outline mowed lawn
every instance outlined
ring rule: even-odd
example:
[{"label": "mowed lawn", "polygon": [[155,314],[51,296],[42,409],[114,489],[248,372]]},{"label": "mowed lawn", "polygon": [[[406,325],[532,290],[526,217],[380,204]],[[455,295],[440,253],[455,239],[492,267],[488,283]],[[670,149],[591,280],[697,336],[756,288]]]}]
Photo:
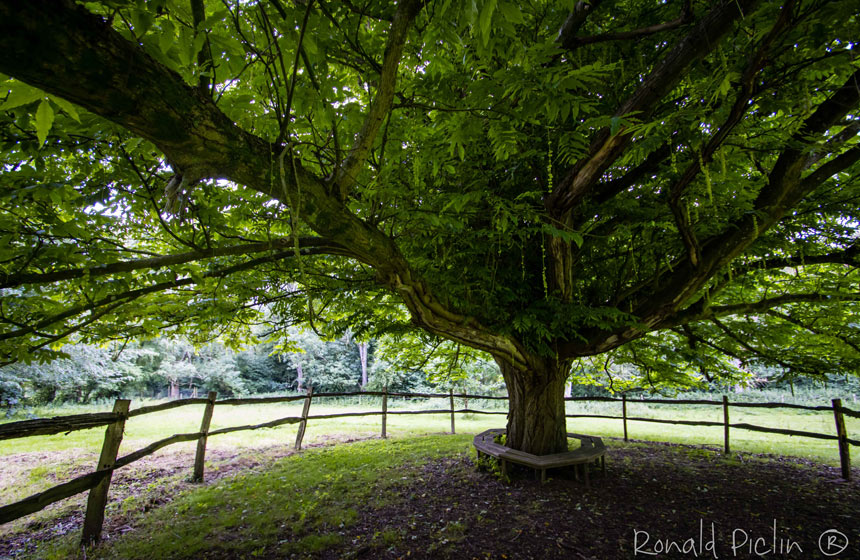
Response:
[{"label": "mowed lawn", "polygon": [[[92,470],[103,442],[104,427],[71,433],[17,439],[0,442],[0,505],[11,503]],[[450,414],[400,415],[396,411],[442,409],[448,406],[447,398],[421,402],[390,398],[387,426],[390,442],[381,441],[367,448],[367,453],[385,453],[385,468],[397,468],[401,461],[418,462],[439,454],[450,456],[469,452],[470,434],[505,425],[504,402],[468,403],[473,408],[495,410],[499,415],[457,414],[455,421],[457,436],[445,436],[451,429]],[[165,489],[178,484],[183,495],[204,490],[186,482],[192,468],[195,446],[194,441],[162,449],[153,456],[122,470],[117,485],[120,502],[108,507],[108,517],[160,508],[158,504],[172,501],[173,496],[164,497]],[[209,438],[207,472],[209,479],[230,476],[227,480],[269,468],[293,449],[298,426],[294,424],[275,428],[232,433]],[[780,436],[735,429],[731,431],[732,452],[794,456],[831,466],[840,464],[835,441]],[[150,443],[177,433],[198,432],[204,405],[192,405],[129,419],[119,455],[127,454]],[[310,420],[303,444],[309,457],[316,457],[321,445],[380,437],[382,418],[373,416]],[[832,412],[733,408],[730,421],[773,427],[832,434],[836,430]],[[631,440],[646,440],[723,448],[723,427],[684,426],[628,421],[628,434]],[[302,401],[285,404],[226,405],[216,406],[211,428],[258,424],[280,418],[301,415]],[[15,539],[37,527],[44,532],[61,520],[71,520],[84,508],[86,494],[81,494],[31,516],[0,526],[0,542]],[[659,405],[628,401],[628,417],[722,421],[722,407],[697,405]],[[310,415],[380,411],[381,399],[367,397],[326,403],[322,397],[311,406]],[[614,438],[624,437],[621,419],[568,418],[568,431]],[[45,555],[61,558],[71,550],[80,533],[73,519],[64,536],[62,530],[38,550]],[[578,401],[567,403],[568,414],[621,415],[621,403],[590,403]],[[38,411],[41,416],[56,416],[108,410],[107,406],[95,407],[67,407]],[[860,421],[846,417],[849,436],[856,440],[860,435]],[[157,550],[131,552],[128,557],[146,557]],[[336,463],[326,466],[336,480]],[[397,459],[397,451],[409,448],[409,453]],[[362,450],[358,461],[369,461]],[[151,403],[132,403],[132,409]],[[350,515],[347,507],[337,515]],[[306,513],[299,511],[296,518],[303,519]],[[349,494],[362,499],[353,488]],[[309,479],[307,487],[318,491]],[[206,504],[205,492],[199,499]],[[316,546],[312,541],[301,546]],[[348,469],[355,476],[355,466]]]},{"label": "mowed lawn", "polygon": [[[63,434],[0,441],[0,467],[12,457],[17,467],[1,469],[18,475],[0,477],[0,504],[10,503],[55,485],[70,473],[80,474],[95,465],[104,435],[104,427]],[[796,456],[829,465],[840,464],[836,441],[786,436],[736,429],[730,431],[731,450],[741,452]],[[127,421],[120,456],[173,434],[199,432],[204,405],[190,405],[157,413],[134,417]],[[451,432],[450,414],[397,415],[396,411],[442,409],[449,407],[447,398],[418,402],[397,398],[389,398],[386,434],[393,439]],[[816,412],[787,409],[756,409],[731,407],[730,422],[829,434],[835,434],[835,421],[832,412]],[[649,423],[628,420],[629,439],[723,447],[723,428]],[[378,437],[381,432],[381,415],[309,421],[303,443],[305,447],[327,442]],[[293,447],[299,425],[292,424],[272,429],[262,429],[212,436],[206,449],[213,454],[283,446]],[[301,416],[302,401],[288,403],[216,406],[210,429],[263,423],[280,418]],[[632,401],[628,402],[628,417],[636,417],[723,422],[722,408],[718,406],[694,405],[657,405]],[[456,414],[456,433],[471,434],[505,425],[504,401],[469,402],[469,408],[491,410],[502,414]],[[381,411],[381,399],[372,397],[334,401],[323,398],[314,399],[309,415]],[[614,419],[568,418],[568,431],[617,438],[623,437],[623,421]],[[568,414],[621,415],[621,403],[575,401],[566,403]],[[42,417],[105,411],[111,407],[103,406],[68,406],[35,411]],[[187,454],[190,470],[196,443],[187,442],[171,446],[156,453]],[[860,439],[860,420],[845,417],[849,438]],[[154,403],[132,401],[132,409]],[[461,409],[464,403],[458,400],[455,407]]]},{"label": "mowed lawn", "polygon": [[[189,405],[165,411],[134,417],[127,421],[120,455],[126,454],[157,440],[179,433],[199,432],[204,405]],[[755,453],[780,454],[807,458],[831,465],[840,463],[835,441],[777,435],[732,428],[730,436],[732,450]],[[40,456],[40,466],[52,451],[74,451],[82,456],[97,456],[104,436],[104,427],[68,433],[6,440],[0,443],[0,458],[7,455],[34,454]],[[397,411],[447,409],[448,398],[418,402],[390,397],[388,405],[387,434],[396,438],[451,432],[451,419],[448,413],[398,415]],[[730,410],[730,422],[835,435],[834,417],[831,411],[817,412],[787,409],[757,409],[732,406]],[[723,447],[723,428],[649,423],[629,420],[628,435],[630,439]],[[302,401],[288,403],[216,406],[210,429],[258,424],[285,417],[301,416]],[[309,420],[303,445],[311,445],[335,438],[361,439],[381,435],[382,416],[373,416]],[[294,444],[298,425],[292,424],[276,428],[237,432],[210,437],[207,448],[211,450],[235,450]],[[630,400],[627,409],[627,417],[723,422],[723,412],[720,406],[648,404]],[[456,414],[455,424],[457,433],[476,433],[490,428],[505,427],[504,401],[470,402],[469,408],[498,412],[502,414]],[[380,399],[371,397],[335,402],[323,398],[315,399],[310,409],[310,416],[344,413],[377,412],[381,410]],[[568,431],[610,437],[624,437],[623,424],[620,419],[568,418]],[[573,401],[567,403],[567,414],[621,415],[621,403]],[[68,406],[38,409],[37,414],[41,417],[110,411],[109,405],[95,406]],[[860,420],[845,416],[849,438],[860,439]],[[195,442],[187,442],[166,448],[194,450]],[[154,403],[132,401],[132,410]],[[463,403],[458,398],[455,408],[462,409]],[[850,400],[843,405],[852,408]],[[853,409],[860,410],[860,402]]]}]

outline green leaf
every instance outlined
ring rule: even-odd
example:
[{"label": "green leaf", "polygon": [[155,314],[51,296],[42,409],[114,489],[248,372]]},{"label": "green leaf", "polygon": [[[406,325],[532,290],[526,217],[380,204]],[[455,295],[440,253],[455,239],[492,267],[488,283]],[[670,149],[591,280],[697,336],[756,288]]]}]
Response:
[{"label": "green leaf", "polygon": [[175,29],[173,23],[169,21],[165,21],[161,23],[162,33],[159,39],[159,49],[166,55],[176,42]]},{"label": "green leaf", "polygon": [[5,102],[0,106],[0,110],[10,110],[14,108],[29,104],[44,97],[45,94],[41,91],[26,84],[15,82]]},{"label": "green leaf", "polygon": [[73,104],[69,102],[64,99],[49,95],[48,98],[55,104],[63,111],[80,124],[80,118],[76,108]]},{"label": "green leaf", "polygon": [[508,21],[514,24],[524,24],[525,20],[518,5],[506,2],[504,2],[498,7],[504,18]]},{"label": "green leaf", "polygon": [[617,116],[613,116],[610,120],[610,134],[615,135],[620,128],[621,124],[621,118]]},{"label": "green leaf", "polygon": [[35,117],[35,123],[38,141],[41,146],[44,143],[53,124],[54,118],[54,113],[49,101],[43,99],[37,110]]},{"label": "green leaf", "polygon": [[491,28],[492,17],[497,5],[497,0],[488,0],[484,5],[481,11],[479,19],[479,26],[482,39],[484,46],[487,46],[490,38],[490,26]]},{"label": "green leaf", "polygon": [[194,60],[199,52],[203,47],[206,41],[207,35],[205,32],[199,32],[194,38],[192,43],[190,56],[190,60]]}]

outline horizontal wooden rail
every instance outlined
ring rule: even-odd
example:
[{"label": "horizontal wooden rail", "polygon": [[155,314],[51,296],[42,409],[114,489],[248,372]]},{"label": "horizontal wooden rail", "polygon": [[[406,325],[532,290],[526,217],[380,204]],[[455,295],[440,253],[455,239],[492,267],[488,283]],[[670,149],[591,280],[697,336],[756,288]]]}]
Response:
[{"label": "horizontal wooden rail", "polygon": [[842,413],[847,416],[860,419],[860,412],[856,411],[846,408],[843,406],[841,409]]},{"label": "horizontal wooden rail", "polygon": [[[723,426],[724,422],[704,421],[678,420],[661,419],[641,417],[634,417],[628,416],[625,418],[629,421],[638,421],[658,423],[698,426]],[[602,415],[566,415],[566,417],[571,418],[586,417],[608,419],[616,419],[621,420],[625,417],[620,416]]]},{"label": "horizontal wooden rail", "polygon": [[[114,467],[82,475],[64,483],[11,504],[0,507],[0,524],[4,523],[41,510],[51,504],[91,489],[95,486],[108,474],[119,468],[124,467],[145,457],[167,446],[178,443],[198,440],[203,434],[198,432],[173,435],[157,441],[117,459]],[[216,435],[246,430],[276,427],[280,425],[298,423],[302,418],[288,417],[257,425],[239,426],[226,428],[208,432],[209,437]]]},{"label": "horizontal wooden rail", "polygon": [[97,485],[113,469],[102,471],[97,471],[83,475],[14,503],[0,507],[0,525],[13,520],[41,510],[51,504],[91,489]]},{"label": "horizontal wooden rail", "polygon": [[206,398],[190,398],[171,401],[156,405],[146,406],[131,410],[129,413],[129,417],[133,417],[162,411],[189,405],[204,404],[208,403]]},{"label": "horizontal wooden rail", "polygon": [[835,435],[810,432],[786,429],[772,428],[743,423],[737,423],[735,424],[729,424],[731,428],[743,429],[753,431],[778,434],[782,435],[806,437],[811,438],[829,440],[838,440],[839,438]]},{"label": "horizontal wooden rail", "polygon": [[832,411],[832,407],[828,406],[811,406],[786,403],[761,403],[739,402],[732,402],[729,404],[733,407],[752,408],[783,408],[804,410],[813,411]]},{"label": "horizontal wooden rail", "polygon": [[[453,431],[453,414],[472,414],[507,415],[507,411],[492,410],[454,409],[454,398],[477,400],[505,400],[509,397],[446,393],[396,393],[363,391],[317,394],[313,398],[330,397],[378,396],[383,398],[383,410],[379,411],[334,413],[285,417],[255,425],[234,426],[211,431],[177,434],[157,441],[117,459],[113,467],[86,474],[12,504],[0,507],[0,524],[40,510],[55,502],[94,488],[116,469],[126,466],[163,448],[176,443],[201,440],[201,438],[242,431],[270,428],[314,420],[383,415],[383,438],[385,434],[385,419],[387,415],[451,414]],[[743,423],[730,424],[727,415],[723,422],[668,419],[626,416],[626,402],[637,402],[646,404],[711,405],[727,407],[728,401],[703,400],[633,399],[606,397],[569,397],[566,401],[587,401],[620,402],[625,405],[624,416],[593,414],[567,414],[566,418],[593,418],[618,420],[633,421],[692,426],[702,426],[731,428],[783,435],[839,441],[841,436],[778,428],[772,428]],[[75,431],[109,425],[122,421],[122,415],[112,412],[75,415],[0,424],[0,440]],[[385,400],[390,397],[415,398],[446,398],[451,400],[451,408],[420,410],[387,410]],[[730,406],[756,408],[785,408],[818,411],[838,410],[841,414],[860,419],[860,413],[843,407],[808,406],[782,403],[750,403],[736,402]],[[272,404],[308,400],[306,394],[293,396],[226,399],[214,402],[214,405]],[[138,408],[127,414],[132,417],[168,410],[183,406],[209,403],[209,399],[191,398]],[[860,442],[843,436],[840,440],[849,445],[860,446]]]},{"label": "horizontal wooden rail", "polygon": [[[325,393],[314,394],[314,398],[323,397],[345,397],[368,396],[382,396],[387,393],[380,391],[360,391],[358,392],[347,392]],[[413,398],[450,398],[451,393],[422,393],[400,392],[390,392],[386,394],[390,397]],[[454,398],[481,400],[507,400],[509,396],[498,396],[476,395],[464,393],[453,393]]]},{"label": "horizontal wooden rail", "polygon": [[0,440],[13,439],[41,435],[51,435],[59,433],[65,433],[104,426],[114,423],[119,419],[119,415],[111,412],[97,413],[63,416],[43,419],[26,420],[4,424],[0,424]]},{"label": "horizontal wooden rail", "polygon": [[[653,404],[686,405],[700,405],[723,406],[723,402],[715,400],[697,399],[693,400],[687,399],[636,399],[628,398],[626,403]],[[760,403],[738,402],[731,402],[731,407],[764,408],[784,408],[814,411],[831,411],[833,407],[827,406],[812,406],[784,403]],[[585,401],[608,402],[622,402],[623,399],[611,397],[566,397],[564,401]],[[845,414],[860,418],[860,413],[849,411]]]},{"label": "horizontal wooden rail", "polygon": [[297,423],[301,421],[301,417],[286,417],[255,425],[248,425],[223,428],[217,430],[213,430],[208,433],[209,437],[219,435],[240,431],[261,429],[268,428],[273,428],[278,426]]},{"label": "horizontal wooden rail", "polygon": [[[106,426],[116,421],[118,417],[113,413],[105,412],[20,421],[0,425],[0,440],[12,439],[40,435],[50,435]],[[129,418],[163,411],[189,405],[206,404],[207,400],[203,398],[190,398],[130,410]],[[217,405],[269,404],[299,401],[305,399],[303,395],[292,396],[224,399],[217,401]],[[762,408],[782,408],[806,410],[819,412],[833,410],[826,406],[811,406],[783,403],[756,403],[732,402],[731,407]],[[722,406],[722,401],[710,400],[628,399],[627,403],[695,405],[703,405]],[[372,391],[316,394],[314,398],[329,397],[382,396],[384,392]],[[416,398],[449,398],[451,394],[437,393],[388,393],[389,397]],[[456,398],[478,400],[507,400],[509,397],[480,395],[464,393],[452,395]],[[622,402],[622,399],[611,397],[567,397],[566,401]],[[843,415],[860,419],[860,412],[842,407]],[[596,418],[614,418],[600,415]],[[481,413],[470,409],[469,412]]]},{"label": "horizontal wooden rail", "polygon": [[[734,428],[783,435],[805,437],[828,440],[836,440],[840,439],[836,435],[794,430],[764,427],[745,423],[734,423],[729,425],[730,428]],[[724,422],[705,421],[675,420],[627,416],[625,420],[632,421],[698,426],[724,426]],[[565,418],[590,418],[624,420],[624,416],[586,414],[567,414]],[[849,444],[860,446],[860,441],[848,439]],[[829,407],[825,410],[831,410]]]},{"label": "horizontal wooden rail", "polygon": [[[237,398],[225,399],[216,401],[215,405],[232,405],[230,406],[253,404],[268,404],[290,402],[303,400],[306,397],[298,395],[299,396],[267,397],[245,398]],[[207,399],[203,399],[204,403]]]},{"label": "horizontal wooden rail", "polygon": [[115,469],[126,466],[134,462],[154,453],[159,450],[169,445],[189,441],[196,441],[202,434],[198,432],[192,433],[176,434],[150,444],[145,447],[121,457],[116,460]]},{"label": "horizontal wooden rail", "polygon": [[[309,415],[307,420],[315,420],[330,419],[352,417],[377,416],[384,414],[381,411],[372,411],[368,412],[356,412],[338,413],[315,415]],[[390,415],[441,414],[451,414],[451,409],[413,410],[394,410],[388,409],[385,414]],[[508,411],[485,411],[470,409],[459,409],[454,411],[455,413],[484,414],[492,415],[494,414],[507,415]]]}]

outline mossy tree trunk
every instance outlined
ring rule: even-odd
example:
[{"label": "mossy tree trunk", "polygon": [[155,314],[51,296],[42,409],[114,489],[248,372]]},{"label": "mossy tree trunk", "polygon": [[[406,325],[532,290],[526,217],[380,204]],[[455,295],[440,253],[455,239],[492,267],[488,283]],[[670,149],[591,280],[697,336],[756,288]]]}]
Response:
[{"label": "mossy tree trunk", "polygon": [[542,455],[567,451],[566,422],[564,400],[564,389],[570,366],[570,360],[529,360],[533,363],[528,370],[521,369],[499,358],[495,358],[505,379],[509,395],[509,409],[507,427],[507,446],[524,452]]}]

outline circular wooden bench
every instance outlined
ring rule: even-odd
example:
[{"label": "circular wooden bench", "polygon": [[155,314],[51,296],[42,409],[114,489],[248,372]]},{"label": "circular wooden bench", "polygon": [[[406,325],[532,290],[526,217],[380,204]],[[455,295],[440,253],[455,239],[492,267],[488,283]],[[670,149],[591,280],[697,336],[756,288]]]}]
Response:
[{"label": "circular wooden bench", "polygon": [[584,475],[586,486],[589,485],[588,463],[599,463],[605,475],[605,446],[600,437],[571,433],[567,433],[567,437],[580,440],[581,445],[578,449],[560,453],[545,455],[535,455],[512,449],[496,442],[497,437],[506,433],[506,429],[489,429],[475,436],[473,442],[480,460],[483,454],[499,458],[501,470],[504,476],[507,472],[507,463],[511,462],[535,469],[540,472],[541,483],[546,482],[546,469],[570,466],[583,466]]}]

